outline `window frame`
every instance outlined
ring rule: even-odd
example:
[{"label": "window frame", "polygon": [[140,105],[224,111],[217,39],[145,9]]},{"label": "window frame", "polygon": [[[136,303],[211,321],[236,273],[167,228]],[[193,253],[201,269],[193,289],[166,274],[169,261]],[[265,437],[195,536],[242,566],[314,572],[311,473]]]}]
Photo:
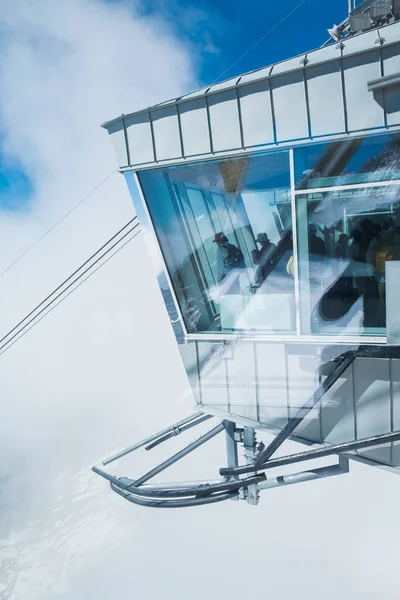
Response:
[{"label": "window frame", "polygon": [[[221,160],[225,160],[264,155],[282,151],[288,152],[289,158],[290,182],[290,192],[293,244],[295,307],[295,320],[296,328],[295,333],[285,334],[268,334],[261,330],[249,332],[242,331],[232,332],[189,333],[171,280],[161,247],[139,178],[141,172],[180,166],[181,163],[161,165],[155,168],[133,171],[133,175],[146,216],[153,236],[159,250],[164,272],[187,343],[197,340],[210,341],[231,341],[244,337],[248,340],[283,341],[299,343],[344,344],[355,344],[359,343],[372,344],[387,344],[387,333],[378,336],[364,335],[354,335],[306,334],[302,333],[301,302],[301,296],[299,270],[297,213],[298,209],[298,198],[313,193],[324,193],[386,187],[400,185],[400,179],[350,184],[336,185],[329,187],[296,189],[295,182],[295,160],[294,153],[296,149],[321,143],[321,139],[317,141],[288,147],[263,149],[258,151],[236,153],[231,156],[221,156]],[[199,161],[191,161],[192,164],[201,164],[205,162],[214,162],[218,159],[214,156],[208,159]],[[362,135],[353,138],[375,137],[383,132],[380,131],[368,136]],[[348,138],[336,138],[330,141],[335,142],[347,139]],[[393,131],[393,135],[398,135],[399,131]],[[203,193],[208,194],[203,189]]]}]

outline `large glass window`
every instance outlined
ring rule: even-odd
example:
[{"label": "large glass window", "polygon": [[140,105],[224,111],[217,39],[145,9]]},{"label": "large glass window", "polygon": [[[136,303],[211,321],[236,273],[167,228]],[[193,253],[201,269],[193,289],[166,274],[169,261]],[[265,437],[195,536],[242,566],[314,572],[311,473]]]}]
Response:
[{"label": "large glass window", "polygon": [[307,189],[382,181],[400,179],[400,135],[387,134],[357,139],[351,138],[341,141],[323,144],[314,144],[294,149],[295,179],[296,189]]},{"label": "large glass window", "polygon": [[294,282],[289,160],[288,151],[282,151],[250,157],[200,163],[141,172],[138,176],[188,332],[210,332],[259,330],[270,333],[294,332],[295,328]]},{"label": "large glass window", "polygon": [[384,335],[386,325],[386,262],[400,259],[400,186],[390,185],[382,187],[371,187],[321,193],[308,193],[296,197],[300,283],[300,306],[302,329],[304,334],[356,335]]}]

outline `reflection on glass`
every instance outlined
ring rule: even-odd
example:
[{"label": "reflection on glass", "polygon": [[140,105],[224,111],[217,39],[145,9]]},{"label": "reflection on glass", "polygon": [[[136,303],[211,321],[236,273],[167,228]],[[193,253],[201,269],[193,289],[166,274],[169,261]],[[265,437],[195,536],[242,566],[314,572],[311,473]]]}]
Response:
[{"label": "reflection on glass", "polygon": [[384,335],[386,325],[386,262],[400,259],[400,186],[394,186],[353,189],[354,190],[309,194],[297,197],[297,214],[302,328],[304,333],[313,333],[343,335]]},{"label": "reflection on glass", "polygon": [[355,139],[350,138],[346,140],[325,144],[316,144],[294,149],[295,178],[296,189],[305,189],[354,184],[400,179],[400,134],[385,135]]},{"label": "reflection on glass", "polygon": [[271,333],[294,332],[294,285],[293,270],[287,267],[293,263],[289,162],[287,151],[264,155],[172,167],[139,173],[139,178],[170,277],[189,333],[217,331],[237,331],[260,330]]}]

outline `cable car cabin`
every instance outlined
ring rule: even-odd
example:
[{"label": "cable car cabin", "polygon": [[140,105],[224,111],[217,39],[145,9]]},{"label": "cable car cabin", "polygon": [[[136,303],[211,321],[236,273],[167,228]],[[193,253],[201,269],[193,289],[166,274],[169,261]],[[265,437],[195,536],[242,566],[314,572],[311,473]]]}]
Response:
[{"label": "cable car cabin", "polygon": [[[231,459],[224,475],[256,474],[286,437],[309,444],[320,444],[316,451],[333,450],[338,454],[398,472],[400,465],[400,313],[398,307],[400,295],[400,22],[394,22],[299,56],[105,123],[151,250],[160,285],[199,411],[236,424],[230,441],[243,443],[253,468],[242,469]],[[275,448],[258,447],[249,433],[264,427],[277,433]]]}]

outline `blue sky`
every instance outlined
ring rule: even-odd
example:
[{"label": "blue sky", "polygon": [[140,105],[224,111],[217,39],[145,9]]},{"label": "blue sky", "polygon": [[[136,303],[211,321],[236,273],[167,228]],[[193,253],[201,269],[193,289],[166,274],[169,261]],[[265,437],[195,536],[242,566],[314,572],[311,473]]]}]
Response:
[{"label": "blue sky", "polygon": [[[285,0],[278,2],[271,0],[196,0],[188,3],[183,0],[145,0],[146,12],[158,13],[172,20],[181,35],[198,45],[200,53],[198,67],[200,80],[206,84],[213,81],[256,42],[300,4],[301,0]],[[318,47],[328,39],[327,30],[335,23],[339,23],[347,16],[348,0],[306,0],[303,4],[278,27],[221,78],[226,79],[238,74],[259,68]]]},{"label": "blue sky", "polygon": [[[176,35],[191,44],[197,78],[201,84],[210,83],[218,78],[223,79],[279,61],[319,46],[327,39],[326,29],[344,18],[347,10],[347,0],[337,0],[330,2],[323,0],[307,0],[278,27],[242,59],[229,69],[234,62],[301,2],[301,0],[286,0],[281,2],[250,0],[194,0],[189,3],[184,0],[143,0],[142,9],[145,14],[156,15],[173,25]],[[0,210],[9,212],[28,208],[33,188],[28,176],[20,170],[20,166],[11,162],[1,154],[2,146],[0,141]],[[110,0],[117,4],[119,0]]]}]

